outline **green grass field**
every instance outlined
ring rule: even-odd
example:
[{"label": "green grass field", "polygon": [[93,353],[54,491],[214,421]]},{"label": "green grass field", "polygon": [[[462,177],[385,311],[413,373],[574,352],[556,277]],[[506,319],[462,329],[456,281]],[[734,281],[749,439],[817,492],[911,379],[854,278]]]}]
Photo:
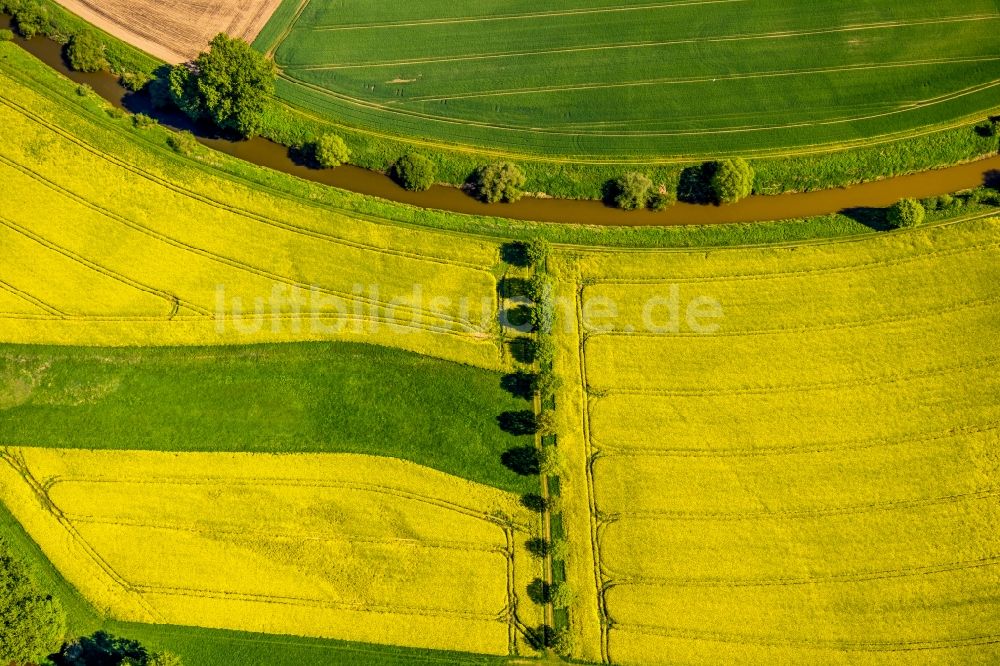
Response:
[{"label": "green grass field", "polygon": [[255,43],[259,49],[273,53],[283,72],[278,93],[289,102],[347,124],[387,133],[552,157],[656,161],[664,157],[801,151],[817,145],[863,144],[872,138],[909,133],[979,114],[1000,105],[1000,61],[993,40],[1000,18],[995,0],[827,3],[731,0],[609,3],[598,0],[560,0],[548,3],[508,2],[453,3],[441,0],[399,5],[353,0],[330,3],[286,3]]},{"label": "green grass field", "polygon": [[516,475],[500,463],[503,452],[532,441],[502,432],[495,421],[502,412],[527,408],[527,403],[501,388],[501,374],[385,348],[347,343],[295,343],[282,345],[115,349],[0,345],[0,442],[44,447],[184,451],[368,453],[405,459],[462,477],[518,492],[537,492],[537,479]]},{"label": "green grass field", "polygon": [[[998,485],[1000,408],[994,344],[999,332],[998,220],[963,222],[857,240],[763,249],[599,255],[566,260],[564,294],[578,295],[576,332],[562,338],[560,370],[571,383],[559,398],[566,430],[559,442],[576,461],[562,484],[570,534],[591,534],[591,542],[578,542],[570,580],[588,595],[576,608],[583,656],[626,664],[677,663],[755,663],[904,664],[991,663],[997,659],[1000,604],[992,592],[1000,582]],[[715,332],[690,328],[684,310],[694,298],[721,305]],[[680,305],[679,329],[669,329],[668,302],[675,287]],[[588,314],[592,303],[615,303],[616,317],[598,319]]]}]

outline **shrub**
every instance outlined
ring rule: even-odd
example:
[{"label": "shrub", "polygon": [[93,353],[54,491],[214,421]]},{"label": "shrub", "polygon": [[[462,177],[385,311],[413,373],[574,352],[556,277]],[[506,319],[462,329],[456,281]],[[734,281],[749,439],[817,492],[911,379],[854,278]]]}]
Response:
[{"label": "shrub", "polygon": [[889,225],[895,228],[908,228],[913,227],[919,224],[923,221],[925,215],[925,211],[922,205],[917,201],[913,199],[902,199],[888,209],[887,216],[887,221]]},{"label": "shrub", "polygon": [[575,598],[571,588],[565,583],[566,582],[555,585],[551,596],[553,605],[557,608],[567,608],[571,606]]},{"label": "shrub", "polygon": [[105,45],[95,32],[89,31],[83,31],[72,36],[66,46],[65,55],[71,69],[82,72],[97,72],[108,68],[109,64],[105,57]]},{"label": "shrub", "polygon": [[[539,470],[541,474],[548,476],[562,476],[565,471],[563,452],[554,445],[544,445],[539,458]],[[554,414],[551,412],[544,412],[540,419],[547,414],[551,414],[554,421]]]},{"label": "shrub", "polygon": [[555,375],[553,371],[549,369],[543,369],[535,378],[533,384],[533,392],[538,395],[544,400],[554,395],[561,385],[561,381],[559,377]]},{"label": "shrub", "polygon": [[144,666],[182,666],[182,660],[176,655],[169,652],[159,652],[151,655]]},{"label": "shrub", "polygon": [[86,97],[90,95],[94,92],[91,86],[84,84],[79,84],[75,90],[76,94],[81,97]]},{"label": "shrub", "polygon": [[550,554],[553,559],[564,562],[567,560],[569,552],[568,542],[563,538],[554,538],[550,545]]},{"label": "shrub", "polygon": [[724,160],[717,163],[715,171],[711,181],[711,188],[717,201],[724,204],[736,202],[752,194],[755,175],[752,167],[742,158]]},{"label": "shrub", "polygon": [[525,245],[525,254],[530,266],[540,269],[545,267],[550,251],[549,243],[543,239],[537,238],[528,241]]},{"label": "shrub", "polygon": [[148,128],[157,125],[158,121],[145,113],[138,113],[132,116],[132,122],[134,127],[139,128]]},{"label": "shrub", "polygon": [[975,126],[975,130],[980,136],[987,137],[994,137],[998,134],[997,124],[991,120],[987,120],[980,123]]},{"label": "shrub", "polygon": [[4,541],[0,541],[0,664],[42,663],[47,656],[57,650],[62,642],[65,631],[65,617],[59,603],[40,589],[21,560],[16,558],[13,551]]},{"label": "shrub", "polygon": [[317,164],[323,168],[332,168],[340,165],[348,161],[350,157],[350,152],[345,142],[340,136],[333,134],[325,134],[316,141],[313,145],[313,156]]},{"label": "shrub", "polygon": [[476,192],[479,198],[488,203],[507,202],[515,202],[523,196],[523,188],[526,182],[526,178],[520,168],[509,162],[499,162],[479,168],[473,178]]},{"label": "shrub", "polygon": [[172,132],[167,139],[167,144],[171,149],[180,154],[187,155],[191,155],[196,149],[198,145],[197,139],[190,132],[185,131],[181,132]]},{"label": "shrub", "polygon": [[47,11],[35,2],[29,1],[12,8],[12,14],[14,19],[14,23],[19,33],[24,37],[29,38],[39,35],[43,35],[47,33],[50,27]]},{"label": "shrub", "polygon": [[[537,432],[544,436],[556,434],[557,430],[557,421],[555,412],[551,410],[545,410],[536,417],[536,424]],[[551,454],[554,455],[554,447],[551,452],[547,446],[543,451],[542,460],[543,471],[544,471],[546,456]],[[558,466],[550,471],[555,474]]]},{"label": "shrub", "polygon": [[139,92],[146,88],[152,80],[151,76],[143,72],[125,72],[120,77],[119,81],[123,87],[132,92]]},{"label": "shrub", "polygon": [[436,165],[428,158],[420,154],[410,153],[400,158],[393,167],[392,174],[394,180],[407,190],[414,191],[424,191],[428,189],[436,182]]},{"label": "shrub", "polygon": [[674,206],[677,202],[677,197],[675,192],[668,190],[663,190],[665,191],[653,193],[649,201],[649,207],[655,211],[661,211]]},{"label": "shrub", "polygon": [[955,199],[949,194],[944,194],[936,197],[936,209],[941,210],[951,209],[954,205]]},{"label": "shrub", "polygon": [[544,368],[550,366],[554,360],[555,352],[555,344],[551,334],[544,332],[536,336],[534,343],[534,360]]},{"label": "shrub", "polygon": [[14,34],[12,30],[6,29],[0,29],[0,41],[10,41],[14,39]]},{"label": "shrub", "polygon": [[126,118],[129,114],[124,110],[120,108],[116,107],[111,108],[106,110],[107,115],[114,120],[121,120]]},{"label": "shrub", "polygon": [[616,194],[614,200],[617,207],[624,210],[634,210],[644,208],[648,205],[653,184],[651,179],[643,173],[631,172],[622,176],[615,181],[615,188]]}]

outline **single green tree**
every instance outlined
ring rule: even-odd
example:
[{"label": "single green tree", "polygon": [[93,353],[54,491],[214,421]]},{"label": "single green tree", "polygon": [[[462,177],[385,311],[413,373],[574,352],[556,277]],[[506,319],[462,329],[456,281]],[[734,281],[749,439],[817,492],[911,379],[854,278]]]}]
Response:
[{"label": "single green tree", "polygon": [[0,664],[15,664],[40,663],[44,658],[58,650],[63,641],[66,630],[66,618],[58,601],[43,592],[32,578],[21,560],[16,559],[6,542],[0,542]]},{"label": "single green tree", "polygon": [[332,168],[345,163],[350,159],[350,151],[343,139],[339,136],[335,134],[325,134],[316,141],[313,146],[313,153],[315,161],[321,168]]},{"label": "single green tree", "polygon": [[0,42],[5,41],[12,41],[14,38],[14,34],[12,30],[6,29],[0,29]]},{"label": "single green tree", "polygon": [[924,220],[925,214],[925,208],[916,200],[907,198],[901,200],[889,208],[887,212],[887,221],[889,225],[895,228],[910,228],[918,225]]},{"label": "single green tree", "polygon": [[718,202],[725,204],[734,203],[752,194],[755,175],[752,167],[743,158],[727,159],[717,163],[716,170],[711,182],[712,190]]},{"label": "single green tree", "polygon": [[515,164],[508,162],[500,162],[482,167],[477,172],[474,179],[475,187],[479,197],[487,203],[508,202],[515,202],[523,196],[523,188],[526,182],[526,178],[522,171]]},{"label": "single green tree", "polygon": [[392,171],[393,178],[404,188],[411,191],[424,191],[428,189],[435,183],[437,175],[436,166],[433,161],[422,155],[414,153],[408,153],[399,159],[395,164]]},{"label": "single green tree", "polygon": [[233,131],[243,136],[250,136],[259,132],[264,114],[274,94],[276,70],[273,62],[250,46],[246,41],[220,33],[211,42],[209,51],[201,53],[191,66],[181,65],[172,68],[170,75],[170,94],[176,105],[194,119],[208,117],[220,128]]},{"label": "single green tree", "polygon": [[145,666],[183,666],[182,660],[175,654],[168,652],[158,652],[151,655],[147,661]]},{"label": "single green tree", "polygon": [[615,205],[624,210],[634,210],[646,208],[649,202],[653,185],[652,181],[647,175],[637,172],[631,172],[622,176],[615,181]]},{"label": "single green tree", "polygon": [[105,44],[96,33],[86,30],[72,36],[66,47],[66,59],[73,70],[83,72],[95,72],[107,69],[109,65],[105,55]]},{"label": "single green tree", "polygon": [[550,244],[544,239],[536,238],[528,241],[525,245],[525,252],[529,265],[537,269],[544,270],[550,253]]}]

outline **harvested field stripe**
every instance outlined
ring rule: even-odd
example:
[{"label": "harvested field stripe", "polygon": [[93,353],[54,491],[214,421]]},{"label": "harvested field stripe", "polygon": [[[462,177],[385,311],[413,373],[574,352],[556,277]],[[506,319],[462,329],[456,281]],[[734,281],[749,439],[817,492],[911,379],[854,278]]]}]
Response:
[{"label": "harvested field stripe", "polygon": [[666,9],[678,7],[740,3],[750,0],[708,0],[682,1],[639,5],[568,10],[561,10],[525,13],[475,16],[407,21],[360,24],[328,25],[315,25],[310,30],[319,32],[359,30],[378,28],[413,27],[417,26],[491,22],[581,15],[646,11],[652,9]]},{"label": "harvested field stripe", "polygon": [[991,21],[1000,19],[1000,15],[981,14],[975,15],[905,21],[898,21],[840,26],[835,28],[750,34],[743,34],[660,41],[651,41],[524,51],[516,51],[457,56],[387,61],[373,61],[319,65],[305,65],[283,64],[288,69],[303,71],[320,71],[358,68],[473,61],[555,54],[626,50],[674,45],[781,39],[805,36],[821,35],[925,25],[938,25],[967,22]]}]

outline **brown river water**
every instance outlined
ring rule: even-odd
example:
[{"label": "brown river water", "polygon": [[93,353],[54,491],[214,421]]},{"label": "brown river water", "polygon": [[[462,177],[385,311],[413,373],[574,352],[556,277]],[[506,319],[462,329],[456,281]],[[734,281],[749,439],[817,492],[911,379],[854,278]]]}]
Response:
[{"label": "brown river water", "polygon": [[[887,206],[905,197],[922,198],[980,186],[1000,172],[1000,155],[961,165],[847,187],[813,192],[751,197],[732,205],[721,206],[680,203],[665,211],[621,211],[598,201],[526,198],[512,204],[484,204],[456,187],[436,186],[425,192],[408,192],[382,173],[348,165],[322,171],[298,164],[290,157],[288,148],[259,137],[243,141],[198,137],[205,145],[238,158],[306,179],[350,191],[416,206],[471,214],[570,224],[636,226],[692,225],[780,220],[828,214],[850,209]],[[74,81],[88,84],[102,97],[118,107],[130,108],[127,91],[108,73],[87,74],[70,71],[62,58],[60,46],[51,40],[40,38],[25,40],[18,38],[18,43],[35,56]],[[159,118],[166,125],[183,126],[186,120],[176,117]],[[9,17],[0,15],[0,27],[9,27]]]}]

